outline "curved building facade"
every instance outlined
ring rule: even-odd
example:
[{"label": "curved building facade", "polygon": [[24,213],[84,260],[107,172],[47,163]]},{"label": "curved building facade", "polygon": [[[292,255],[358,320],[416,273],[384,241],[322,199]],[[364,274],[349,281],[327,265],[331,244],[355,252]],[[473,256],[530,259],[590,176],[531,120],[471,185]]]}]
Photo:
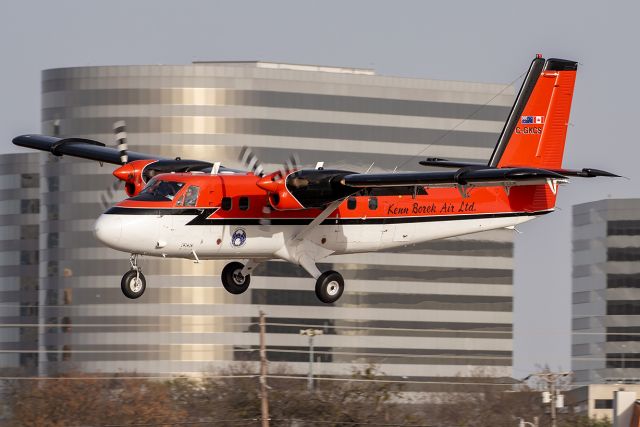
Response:
[{"label": "curved building facade", "polygon": [[[112,169],[91,162],[48,156],[41,169],[40,287],[42,291],[40,320],[51,327],[42,330],[40,362],[44,372],[75,369],[86,371],[133,371],[152,374],[198,373],[239,361],[257,360],[257,315],[262,309],[268,317],[267,342],[271,364],[286,363],[292,371],[303,374],[308,370],[308,340],[298,332],[310,326],[325,332],[315,339],[317,365],[313,370],[322,375],[350,375],[353,365],[376,363],[386,375],[408,377],[452,377],[486,371],[498,376],[510,376],[512,348],[512,239],[509,231],[498,231],[408,247],[401,251],[330,257],[320,267],[342,271],[348,284],[344,295],[337,305],[318,304],[313,292],[314,281],[299,267],[276,261],[262,264],[254,273],[250,290],[239,297],[226,294],[218,278],[224,263],[145,258],[141,261],[148,287],[141,300],[126,300],[119,288],[120,277],[128,268],[128,255],[102,247],[92,235],[93,223],[107,201],[124,197],[123,191],[114,192]],[[252,62],[226,63],[216,62],[177,66],[115,66],[54,69],[42,72],[42,132],[85,137],[111,143],[113,122],[125,119],[131,150],[221,162],[234,168],[242,146],[250,146],[269,168],[278,168],[294,151],[308,167],[322,160],[326,166],[357,170],[416,170],[419,157],[430,156],[470,160],[488,160],[513,100],[513,88],[502,85],[386,77],[364,70]]]}]

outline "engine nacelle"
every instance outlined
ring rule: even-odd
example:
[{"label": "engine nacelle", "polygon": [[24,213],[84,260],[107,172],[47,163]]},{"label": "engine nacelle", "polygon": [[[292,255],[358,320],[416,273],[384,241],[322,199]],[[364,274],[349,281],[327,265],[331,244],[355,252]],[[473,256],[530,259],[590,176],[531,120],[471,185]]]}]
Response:
[{"label": "engine nacelle", "polygon": [[120,180],[125,182],[125,190],[128,196],[132,197],[136,195],[145,187],[147,180],[143,173],[146,167],[150,164],[156,162],[156,160],[138,160],[126,164],[113,171],[113,175]]},{"label": "engine nacelle", "polygon": [[308,169],[296,171],[283,178],[277,172],[266,176],[259,180],[257,185],[269,193],[269,200],[272,207],[278,210],[296,210],[314,208],[322,208],[334,201],[348,196],[358,191],[360,188],[349,187],[340,183],[341,178],[353,172],[337,170]]}]

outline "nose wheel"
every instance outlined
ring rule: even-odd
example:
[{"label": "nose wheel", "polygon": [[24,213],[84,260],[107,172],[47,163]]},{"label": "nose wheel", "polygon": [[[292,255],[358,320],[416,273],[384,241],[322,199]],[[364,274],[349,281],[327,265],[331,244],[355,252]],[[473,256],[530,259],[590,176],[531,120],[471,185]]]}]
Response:
[{"label": "nose wheel", "polygon": [[250,280],[250,274],[243,274],[243,270],[245,267],[241,262],[231,262],[224,267],[221,276],[221,280],[224,287],[229,293],[237,295],[245,292],[249,288]]},{"label": "nose wheel", "polygon": [[125,296],[131,299],[136,299],[143,295],[146,288],[146,280],[144,275],[142,274],[141,269],[137,264],[137,255],[133,254],[130,259],[131,270],[124,274],[121,280],[121,290]]},{"label": "nose wheel", "polygon": [[341,274],[335,271],[330,270],[323,273],[316,279],[315,293],[319,300],[327,304],[336,302],[341,296],[344,291],[344,280]]},{"label": "nose wheel", "polygon": [[144,276],[141,271],[137,270],[129,270],[122,278],[121,283],[121,287],[123,294],[127,297],[131,299],[136,299],[140,297],[144,292],[146,288],[146,280]]}]

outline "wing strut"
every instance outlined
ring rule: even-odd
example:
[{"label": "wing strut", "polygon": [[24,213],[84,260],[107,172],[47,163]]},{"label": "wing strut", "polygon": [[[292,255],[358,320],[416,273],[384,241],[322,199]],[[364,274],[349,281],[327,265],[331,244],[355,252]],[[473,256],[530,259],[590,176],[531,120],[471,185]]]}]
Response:
[{"label": "wing strut", "polygon": [[295,236],[291,239],[294,241],[300,241],[304,239],[309,233],[319,225],[332,213],[334,212],[343,201],[345,199],[340,199],[332,202],[309,224]]}]

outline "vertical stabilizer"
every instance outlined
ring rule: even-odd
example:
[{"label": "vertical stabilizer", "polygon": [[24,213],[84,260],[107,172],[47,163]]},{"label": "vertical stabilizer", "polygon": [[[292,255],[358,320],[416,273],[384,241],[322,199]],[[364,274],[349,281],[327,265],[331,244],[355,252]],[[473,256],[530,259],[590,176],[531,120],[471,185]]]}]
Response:
[{"label": "vertical stabilizer", "polygon": [[532,62],[489,162],[490,167],[512,167],[521,166],[552,169],[562,168],[562,160],[577,69],[577,62],[561,59],[544,59],[537,56]]}]

